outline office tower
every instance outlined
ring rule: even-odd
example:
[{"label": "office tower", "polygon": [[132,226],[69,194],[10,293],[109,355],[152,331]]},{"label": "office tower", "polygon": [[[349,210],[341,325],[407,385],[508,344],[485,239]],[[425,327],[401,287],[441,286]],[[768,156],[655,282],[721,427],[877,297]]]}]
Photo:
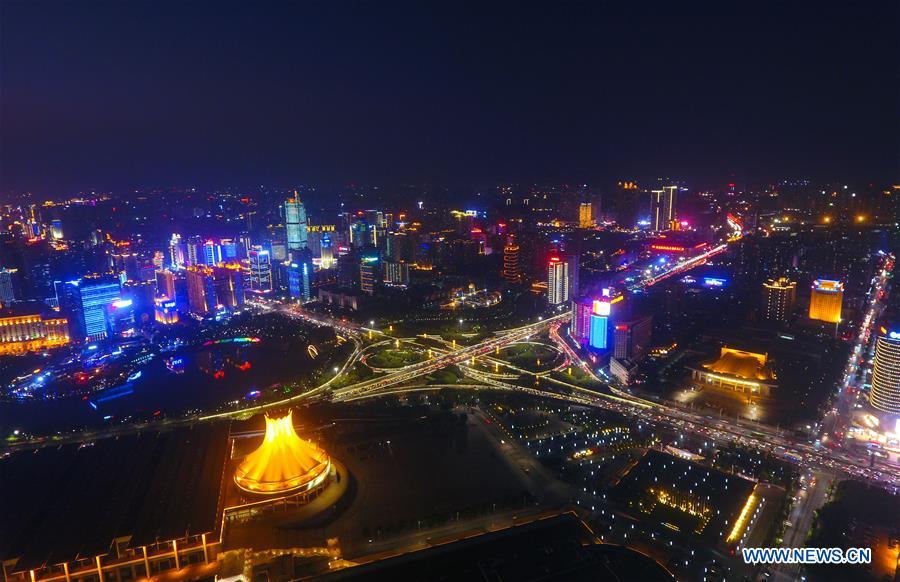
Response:
[{"label": "office tower", "polygon": [[13,280],[14,276],[17,273],[17,269],[12,269],[0,268],[0,304],[5,307],[17,299],[14,289],[14,284]]},{"label": "office tower", "polygon": [[380,279],[380,262],[378,255],[369,254],[362,256],[359,267],[360,271],[360,290],[370,295],[374,294],[375,288],[377,283]]},{"label": "office tower", "polygon": [[51,234],[51,238],[55,240],[59,240],[63,238],[63,234],[61,225],[61,221],[58,219],[54,219],[51,223],[51,228],[50,230]]},{"label": "office tower", "polygon": [[653,190],[651,193],[651,230],[656,231],[663,231],[670,230],[672,223],[676,217],[676,186],[668,186],[661,190]]},{"label": "office tower", "polygon": [[566,254],[565,259],[568,266],[568,278],[569,282],[568,289],[568,298],[574,298],[579,296],[580,292],[580,256],[576,254]]},{"label": "office tower", "polygon": [[181,236],[178,234],[173,234],[170,239],[168,250],[169,254],[169,266],[174,269],[184,266],[185,262],[185,248],[181,241]]},{"label": "office tower", "polygon": [[551,257],[548,267],[548,300],[551,305],[559,305],[564,303],[568,300],[569,286],[569,280],[568,263],[562,260],[558,257]]},{"label": "office tower", "polygon": [[186,266],[190,266],[202,264],[204,255],[203,243],[198,238],[194,237],[187,243],[186,248],[187,252],[184,263]]},{"label": "office tower", "polygon": [[403,261],[386,261],[385,265],[384,282],[391,285],[405,286],[409,284],[409,264]]},{"label": "office tower", "polygon": [[191,313],[198,315],[205,315],[214,311],[216,306],[216,297],[214,280],[213,275],[213,269],[204,265],[193,265],[187,268],[186,272],[188,296],[188,304]]},{"label": "office tower", "polygon": [[518,283],[522,282],[522,275],[519,262],[520,247],[513,242],[511,237],[504,248],[503,261],[503,268],[502,275],[505,281],[509,283]]},{"label": "office tower", "polygon": [[171,271],[165,270],[156,271],[156,278],[157,294],[162,297],[166,297],[172,300],[175,300],[175,276]]},{"label": "office tower", "polygon": [[223,259],[221,246],[215,243],[211,240],[207,240],[204,244],[203,251],[203,263],[208,266],[212,266],[222,262]]},{"label": "office tower", "polygon": [[599,299],[594,300],[592,304],[592,312],[590,320],[590,334],[589,345],[593,348],[602,350],[607,348],[608,342],[608,320],[611,313],[610,297],[606,296]]},{"label": "office tower", "polygon": [[833,280],[818,279],[813,283],[811,293],[809,313],[809,318],[830,323],[836,323],[840,321],[842,309],[843,287],[843,283]]},{"label": "office tower", "polygon": [[581,202],[579,209],[579,228],[592,228],[595,224],[593,216],[593,204],[589,202]]},{"label": "office tower", "polygon": [[652,333],[652,317],[646,316],[627,321],[619,321],[613,328],[613,357],[620,360],[625,359],[637,360],[645,354],[649,346]]},{"label": "office tower", "polygon": [[333,243],[329,235],[326,234],[322,236],[320,246],[320,268],[325,269],[329,269],[333,266],[334,260],[334,250]]},{"label": "office tower", "polygon": [[796,300],[796,282],[791,281],[785,277],[768,280],[763,286],[764,303],[762,313],[762,319],[769,321],[787,323],[793,311]]},{"label": "office tower", "polygon": [[291,297],[303,301],[309,301],[312,296],[311,286],[312,268],[310,261],[302,261],[299,263],[293,262],[287,267],[288,281],[288,289]]},{"label": "office tower", "polygon": [[574,300],[572,306],[572,317],[570,327],[570,334],[573,339],[583,344],[588,342],[590,335],[590,318],[593,312],[593,301],[588,298],[580,298]]},{"label": "office tower", "polygon": [[131,302],[131,309],[136,322],[141,323],[145,323],[153,320],[155,306],[154,297],[155,285],[155,281],[140,281],[128,280],[122,286],[122,299]]},{"label": "office tower", "polygon": [[286,240],[288,252],[304,250],[308,248],[308,226],[305,206],[299,199],[297,192],[295,192],[293,197],[284,202],[285,222]]},{"label": "office tower", "polygon": [[250,275],[250,288],[255,291],[267,292],[273,290],[272,269],[269,250],[254,248],[249,252],[248,256]]},{"label": "office tower", "polygon": [[244,305],[243,278],[241,266],[237,263],[226,263],[213,268],[213,283],[215,294],[216,304],[231,309]]},{"label": "office tower", "polygon": [[76,336],[91,341],[108,337],[109,333],[108,318],[110,307],[121,299],[120,285],[118,280],[96,276],[65,282],[66,307],[74,314]]},{"label": "office tower", "polygon": [[900,414],[900,331],[889,331],[882,327],[877,339],[869,400],[872,407],[880,411],[892,414]]}]

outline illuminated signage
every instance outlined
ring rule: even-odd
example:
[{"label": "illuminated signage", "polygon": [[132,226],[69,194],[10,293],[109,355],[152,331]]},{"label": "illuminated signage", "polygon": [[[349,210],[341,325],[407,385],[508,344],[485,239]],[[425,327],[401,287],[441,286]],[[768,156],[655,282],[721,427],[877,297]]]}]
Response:
[{"label": "illuminated signage", "polygon": [[727,283],[726,279],[711,277],[703,277],[703,285],[710,287],[724,287]]},{"label": "illuminated signage", "polygon": [[651,249],[660,251],[677,252],[684,252],[686,249],[686,247],[678,245],[658,244],[652,244]]},{"label": "illuminated signage", "polygon": [[599,300],[593,300],[593,313],[597,315],[606,316],[610,315],[611,309],[611,304],[609,301]]},{"label": "illuminated signage", "polygon": [[128,307],[133,303],[131,299],[121,299],[116,301],[112,302],[111,306],[117,309]]}]

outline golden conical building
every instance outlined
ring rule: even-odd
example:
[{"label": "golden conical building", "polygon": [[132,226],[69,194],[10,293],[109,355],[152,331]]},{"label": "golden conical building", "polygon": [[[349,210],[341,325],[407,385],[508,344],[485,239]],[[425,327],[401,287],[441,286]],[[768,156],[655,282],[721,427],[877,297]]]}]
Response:
[{"label": "golden conical building", "polygon": [[325,452],[310,442],[302,439],[296,434],[292,422],[292,411],[282,418],[266,418],[266,432],[264,440],[260,447],[245,457],[236,470],[234,477],[236,485],[241,489],[249,493],[266,495],[292,493],[311,490],[327,479],[331,469],[331,460]]}]

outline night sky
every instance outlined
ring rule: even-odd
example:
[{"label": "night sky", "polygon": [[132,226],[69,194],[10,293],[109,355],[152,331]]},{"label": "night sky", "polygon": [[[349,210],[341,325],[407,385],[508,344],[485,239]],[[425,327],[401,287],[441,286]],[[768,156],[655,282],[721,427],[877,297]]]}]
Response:
[{"label": "night sky", "polygon": [[799,177],[866,181],[895,180],[900,154],[898,4],[892,1],[826,2],[509,2],[314,2],[88,1],[0,0],[0,191],[27,190],[56,195],[88,188],[373,182],[389,183],[594,182],[630,177],[671,176],[709,187],[733,180],[758,182]]}]

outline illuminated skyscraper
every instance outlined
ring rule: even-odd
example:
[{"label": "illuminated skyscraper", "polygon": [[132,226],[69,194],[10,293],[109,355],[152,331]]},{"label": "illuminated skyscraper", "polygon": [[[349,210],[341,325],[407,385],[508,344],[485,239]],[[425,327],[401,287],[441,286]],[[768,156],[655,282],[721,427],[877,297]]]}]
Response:
[{"label": "illuminated skyscraper", "polygon": [[568,266],[568,298],[574,298],[579,296],[580,290],[580,256],[576,254],[569,254],[565,256],[565,260]]},{"label": "illuminated skyscraper", "polygon": [[895,414],[900,414],[900,331],[891,331],[881,328],[881,332],[877,339],[869,400],[872,407],[880,411]]},{"label": "illuminated skyscraper", "polygon": [[14,291],[13,278],[17,271],[16,269],[12,269],[0,268],[0,305],[6,306],[16,300],[16,296]]},{"label": "illuminated skyscraper", "polygon": [[66,305],[73,313],[76,325],[77,335],[88,340],[102,339],[108,337],[108,312],[111,305],[120,300],[120,287],[119,282],[113,279],[97,277],[85,277],[85,278],[67,282],[65,286]]},{"label": "illuminated skyscraper", "polygon": [[404,261],[385,261],[384,283],[392,285],[404,286],[409,284],[409,264]]},{"label": "illuminated skyscraper", "polygon": [[289,199],[284,203],[286,236],[287,246],[288,252],[304,250],[308,247],[308,228],[306,212],[304,204],[300,201],[295,191],[295,196]]},{"label": "illuminated skyscraper", "polygon": [[580,343],[587,343],[590,336],[590,332],[591,316],[593,312],[593,303],[591,299],[585,298],[581,298],[573,301],[572,306],[572,317],[570,327],[570,334],[574,339]]},{"label": "illuminated skyscraper", "polygon": [[557,305],[562,304],[568,301],[569,293],[569,264],[558,257],[551,257],[548,267],[548,302],[552,305]]},{"label": "illuminated skyscraper", "polygon": [[360,269],[360,289],[364,292],[370,295],[374,294],[375,287],[380,278],[380,263],[378,255],[364,255],[361,259],[359,267]]},{"label": "illuminated skyscraper", "polygon": [[241,269],[239,263],[226,263],[221,266],[213,267],[213,277],[216,303],[229,309],[233,309],[244,305],[243,278]]},{"label": "illuminated skyscraper", "polygon": [[841,320],[843,291],[843,283],[833,280],[818,279],[813,283],[810,301],[809,318],[830,323],[836,323]]},{"label": "illuminated skyscraper", "polygon": [[676,217],[676,186],[668,186],[661,190],[653,190],[651,193],[651,228],[654,231],[663,231],[670,230],[671,224]]},{"label": "illuminated skyscraper", "polygon": [[157,295],[167,297],[168,299],[175,300],[175,278],[173,272],[166,270],[156,271],[156,277]]},{"label": "illuminated skyscraper", "polygon": [[186,276],[187,280],[188,300],[190,311],[195,314],[200,315],[205,315],[214,311],[216,304],[216,295],[212,268],[202,265],[195,265],[187,268]]},{"label": "illuminated skyscraper", "polygon": [[652,332],[652,319],[649,315],[629,321],[618,321],[613,330],[613,356],[617,359],[622,360],[626,359],[635,360],[639,359],[648,350]]},{"label": "illuminated skyscraper", "polygon": [[269,251],[264,249],[256,248],[250,251],[248,255],[250,275],[250,287],[252,290],[265,292],[273,290],[271,259]]},{"label": "illuminated skyscraper", "polygon": [[333,243],[329,235],[326,234],[322,236],[320,248],[320,261],[321,259],[320,267],[323,269],[328,269],[332,268],[334,261],[334,250]]},{"label": "illuminated skyscraper", "polygon": [[579,228],[591,228],[594,226],[593,211],[593,205],[589,202],[584,202],[580,204],[579,211]]},{"label": "illuminated skyscraper", "polygon": [[762,319],[770,321],[787,322],[794,308],[796,297],[796,283],[784,277],[777,279],[771,279],[763,284],[764,302],[762,314]]}]

